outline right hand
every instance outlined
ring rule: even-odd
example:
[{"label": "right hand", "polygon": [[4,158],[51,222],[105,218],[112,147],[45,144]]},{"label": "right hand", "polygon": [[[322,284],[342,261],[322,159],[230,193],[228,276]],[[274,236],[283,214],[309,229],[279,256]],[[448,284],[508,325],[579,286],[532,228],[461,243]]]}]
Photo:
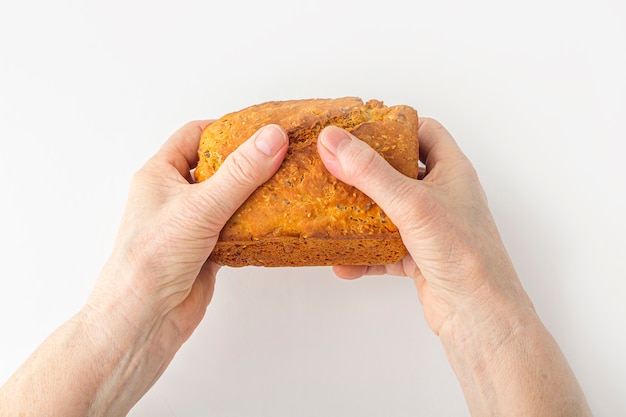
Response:
[{"label": "right hand", "polygon": [[394,265],[364,266],[335,266],[334,271],[340,278],[353,279],[368,274],[383,274],[404,275],[414,279],[428,324],[437,335],[452,318],[467,312],[475,315],[482,312],[485,317],[495,314],[497,300],[503,301],[508,309],[528,308],[532,306],[521,286],[489,210],[486,198],[473,167],[447,130],[434,119],[420,119],[419,126],[420,159],[425,163],[425,171],[420,173],[421,180],[412,179],[398,172],[364,142],[338,127],[328,127],[321,132],[318,142],[318,151],[328,170],[340,180],[361,190],[377,203],[398,228],[409,253],[404,259]]}]

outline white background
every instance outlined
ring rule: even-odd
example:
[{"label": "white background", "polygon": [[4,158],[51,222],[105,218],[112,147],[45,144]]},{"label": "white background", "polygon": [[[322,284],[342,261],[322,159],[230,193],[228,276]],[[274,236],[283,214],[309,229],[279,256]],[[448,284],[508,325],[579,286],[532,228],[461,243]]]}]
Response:
[{"label": "white background", "polygon": [[[80,309],[111,248],[132,175],[172,132],[188,120],[215,117],[262,101],[298,98],[356,96],[415,106],[422,115],[436,117],[449,128],[478,171],[508,249],[542,319],[555,336],[578,377],[597,416],[626,416],[626,302],[624,254],[626,247],[624,144],[626,137],[626,6],[620,0],[503,2],[499,1],[251,1],[247,2],[155,1],[39,1],[3,1],[0,11],[0,381],[4,382],[50,332]],[[274,269],[222,269],[208,315],[157,384],[133,409],[131,416],[468,416],[462,393],[436,338],[427,327],[413,285],[408,279],[372,277],[353,282],[339,281],[328,268]]]}]

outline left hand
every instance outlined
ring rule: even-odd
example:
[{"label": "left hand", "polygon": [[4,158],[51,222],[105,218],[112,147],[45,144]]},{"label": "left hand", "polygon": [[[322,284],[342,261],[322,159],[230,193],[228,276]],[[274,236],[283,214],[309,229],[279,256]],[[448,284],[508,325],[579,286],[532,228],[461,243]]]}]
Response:
[{"label": "left hand", "polygon": [[207,260],[217,241],[220,232],[226,222],[251,193],[274,174],[280,165],[288,148],[288,138],[285,130],[276,125],[269,125],[262,128],[228,157],[214,176],[201,183],[194,184],[191,173],[198,160],[197,151],[201,132],[210,122],[190,122],[173,134],[160,150],[134,175],[126,208],[112,255],[97,283],[89,302],[97,308],[99,304],[113,302],[119,305],[127,319],[137,326],[145,326],[147,322],[157,320],[163,348],[175,351],[191,334],[202,318],[212,297],[218,265]]}]

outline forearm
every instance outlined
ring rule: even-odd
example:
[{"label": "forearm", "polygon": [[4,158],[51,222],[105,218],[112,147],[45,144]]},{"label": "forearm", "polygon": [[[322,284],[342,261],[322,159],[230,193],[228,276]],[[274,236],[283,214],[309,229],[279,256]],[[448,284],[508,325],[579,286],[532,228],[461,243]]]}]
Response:
[{"label": "forearm", "polygon": [[0,390],[0,416],[22,415],[27,416],[121,416],[126,414],[156,380],[171,358],[172,354],[160,351],[158,341],[151,335],[156,334],[151,328],[140,329],[120,312],[119,306],[112,305],[97,310],[88,305],[74,317],[55,331],[42,344]]},{"label": "forearm", "polygon": [[463,389],[471,414],[475,416],[591,416],[585,397],[565,358],[554,339],[541,322],[532,308],[511,307],[505,303],[492,308],[488,316],[475,316],[455,317],[440,334],[446,353]]}]

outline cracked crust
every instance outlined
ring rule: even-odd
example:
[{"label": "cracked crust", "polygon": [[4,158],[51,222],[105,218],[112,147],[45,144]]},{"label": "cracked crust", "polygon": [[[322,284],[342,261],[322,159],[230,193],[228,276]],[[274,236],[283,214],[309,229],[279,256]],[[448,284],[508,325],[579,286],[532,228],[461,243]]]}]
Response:
[{"label": "cracked crust", "polygon": [[210,259],[220,264],[232,266],[258,265],[266,266],[371,265],[395,263],[407,254],[396,227],[372,200],[358,190],[339,181],[327,171],[317,153],[316,142],[321,129],[329,125],[342,127],[370,145],[398,170],[409,177],[416,178],[418,173],[417,112],[409,106],[385,106],[381,101],[371,100],[364,104],[360,98],[347,97],[338,99],[313,99],[263,103],[224,116],[207,127],[202,135],[198,152],[199,162],[195,172],[196,181],[201,181],[213,175],[225,158],[262,126],[272,123],[279,124],[288,132],[290,143],[285,160],[276,174],[254,192],[226,224]]}]

